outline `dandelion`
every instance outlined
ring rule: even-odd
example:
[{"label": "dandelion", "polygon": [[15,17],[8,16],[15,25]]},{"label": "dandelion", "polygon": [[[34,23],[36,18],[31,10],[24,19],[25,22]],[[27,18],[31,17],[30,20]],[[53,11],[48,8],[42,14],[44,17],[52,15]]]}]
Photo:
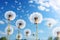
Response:
[{"label": "dandelion", "polygon": [[16,16],[16,13],[12,11],[7,11],[5,14],[5,18],[8,20],[14,20]]},{"label": "dandelion", "polygon": [[35,12],[31,14],[30,17],[30,21],[33,23],[41,23],[43,18],[42,19],[42,15],[40,13],[36,12]]},{"label": "dandelion", "polygon": [[22,34],[17,34],[16,37],[17,40],[21,40],[22,38]]},{"label": "dandelion", "polygon": [[25,27],[26,23],[24,20],[20,19],[16,21],[16,26],[18,27],[18,32],[17,39],[20,40],[21,39],[20,30],[19,29],[23,29]]},{"label": "dandelion", "polygon": [[13,27],[9,26],[7,26],[5,30],[6,34],[10,35],[13,34]]},{"label": "dandelion", "polygon": [[31,30],[30,29],[26,29],[25,28],[24,33],[26,36],[30,36],[31,34]]},{"label": "dandelion", "polygon": [[57,33],[60,32],[60,27],[55,27],[52,32],[54,37],[57,37]]},{"label": "dandelion", "polygon": [[16,21],[16,26],[21,29],[23,29],[25,27],[26,23],[24,20],[20,19]]},{"label": "dandelion", "polygon": [[38,40],[38,23],[41,23],[43,18],[42,16],[43,15],[37,12],[35,12],[31,14],[30,17],[30,21],[36,25],[36,40]]},{"label": "dandelion", "polygon": [[25,29],[24,32],[24,34],[26,38],[26,40],[28,40],[28,39],[31,34],[31,30],[29,29]]},{"label": "dandelion", "polygon": [[54,27],[52,26],[56,25],[57,21],[55,19],[51,18],[47,18],[46,21],[47,19],[46,25],[49,27]]}]

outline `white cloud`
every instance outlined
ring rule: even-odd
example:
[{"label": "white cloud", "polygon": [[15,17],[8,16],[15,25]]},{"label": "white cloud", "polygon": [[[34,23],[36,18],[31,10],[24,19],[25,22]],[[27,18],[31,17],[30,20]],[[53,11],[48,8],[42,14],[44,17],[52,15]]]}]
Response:
[{"label": "white cloud", "polygon": [[34,2],[41,5],[37,7],[39,10],[49,12],[51,10],[46,8],[48,8],[51,7],[50,2],[47,0],[34,0],[32,1],[36,1]]},{"label": "white cloud", "polygon": [[3,35],[3,37],[7,35],[6,33],[0,30],[0,39]]},{"label": "white cloud", "polygon": [[49,9],[44,10],[47,12],[48,12],[51,10]]},{"label": "white cloud", "polygon": [[60,0],[50,0],[49,2],[52,4],[51,6],[53,7],[52,5],[55,5],[55,6],[60,8]]},{"label": "white cloud", "polygon": [[[52,10],[54,10],[58,13],[59,12],[60,14],[60,0],[32,0],[36,2],[35,3],[40,4],[41,5],[37,7],[41,10],[44,10],[48,12],[49,10],[50,12],[50,9],[46,9],[50,7],[54,9]],[[44,8],[45,7],[47,8]]]},{"label": "white cloud", "polygon": [[50,6],[49,2],[45,2],[44,5],[46,7],[50,7]]},{"label": "white cloud", "polygon": [[38,4],[42,3],[46,0],[32,0],[34,1]]},{"label": "white cloud", "polygon": [[59,18],[60,16],[60,0],[51,0],[49,1],[52,8],[56,13],[56,17]]},{"label": "white cloud", "polygon": [[56,10],[59,10],[60,8],[60,0],[50,0],[49,2],[52,8]]},{"label": "white cloud", "polygon": [[32,0],[34,1],[38,4],[39,4],[46,7],[50,7],[50,5],[48,1],[46,0]]},{"label": "white cloud", "polygon": [[46,8],[43,6],[38,6],[38,9],[44,11]]},{"label": "white cloud", "polygon": [[32,0],[34,1],[38,4],[40,4],[46,7],[50,7],[50,6],[55,10],[60,10],[60,0],[47,0],[49,1],[45,0]]},{"label": "white cloud", "polygon": [[37,9],[48,12],[51,10],[49,8],[48,10],[45,6],[41,5],[37,7],[39,8]]},{"label": "white cloud", "polygon": [[5,35],[6,35],[6,33],[1,31],[0,30],[0,34]]},{"label": "white cloud", "polygon": [[4,21],[0,21],[0,24],[4,24],[5,22]]},{"label": "white cloud", "polygon": [[49,2],[40,2],[40,5],[44,6],[48,8],[50,7],[50,6]]}]

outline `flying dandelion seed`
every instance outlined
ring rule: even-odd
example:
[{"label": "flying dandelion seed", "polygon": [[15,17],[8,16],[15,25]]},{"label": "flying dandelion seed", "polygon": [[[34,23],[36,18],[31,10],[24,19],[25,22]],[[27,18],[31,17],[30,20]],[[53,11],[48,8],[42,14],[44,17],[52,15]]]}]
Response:
[{"label": "flying dandelion seed", "polygon": [[26,36],[30,36],[31,34],[31,30],[30,29],[26,29],[25,28],[24,33]]},{"label": "flying dandelion seed", "polygon": [[16,21],[16,26],[19,28],[23,29],[25,27],[26,23],[24,20],[20,19]]},{"label": "flying dandelion seed", "polygon": [[20,39],[18,40],[22,39],[22,34],[17,34],[16,37],[17,40]]},{"label": "flying dandelion seed", "polygon": [[5,18],[9,20],[14,20],[16,16],[16,13],[12,11],[9,11],[5,12]]},{"label": "flying dandelion seed", "polygon": [[30,0],[29,3],[34,3],[32,2],[34,1]]},{"label": "flying dandelion seed", "polygon": [[30,20],[32,23],[36,23],[35,22],[36,17],[38,19],[37,22],[37,23],[41,23],[43,18],[41,14],[42,13],[35,12],[31,14],[30,16]]},{"label": "flying dandelion seed", "polygon": [[55,27],[52,32],[54,37],[58,36],[57,35],[57,32],[60,32],[60,27]]},{"label": "flying dandelion seed", "polygon": [[6,34],[10,35],[13,34],[13,27],[9,26],[11,27],[7,26],[5,29]]},{"label": "flying dandelion seed", "polygon": [[19,1],[15,0],[15,3],[19,3],[17,2]]},{"label": "flying dandelion seed", "polygon": [[1,7],[2,11],[4,8],[5,7]]}]

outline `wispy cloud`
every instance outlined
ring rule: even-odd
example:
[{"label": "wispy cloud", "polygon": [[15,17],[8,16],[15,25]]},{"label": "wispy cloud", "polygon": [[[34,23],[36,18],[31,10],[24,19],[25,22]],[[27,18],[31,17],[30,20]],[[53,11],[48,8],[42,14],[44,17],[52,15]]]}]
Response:
[{"label": "wispy cloud", "polygon": [[6,33],[2,31],[0,31],[0,34],[5,35],[6,35]]},{"label": "wispy cloud", "polygon": [[51,6],[55,9],[60,9],[60,0],[51,0],[49,1]]},{"label": "wispy cloud", "polygon": [[38,6],[38,9],[44,11],[46,8],[43,6]]},{"label": "wispy cloud", "polygon": [[4,21],[0,21],[0,24],[4,24],[5,22]]},{"label": "wispy cloud", "polygon": [[[60,10],[60,0],[32,0],[36,2],[34,3],[40,4],[40,6],[44,7],[42,6],[46,7],[47,7],[47,8],[43,8],[45,9],[49,8],[50,6],[53,10],[57,11]],[[38,7],[39,9],[41,8],[39,7]],[[59,13],[60,13],[60,12],[59,11]],[[43,9],[42,9],[42,10],[43,10]]]},{"label": "wispy cloud", "polygon": [[45,0],[32,0],[36,2],[34,3],[40,4],[38,7],[39,10],[49,12],[50,11],[49,6],[50,8],[50,2],[49,2]]}]

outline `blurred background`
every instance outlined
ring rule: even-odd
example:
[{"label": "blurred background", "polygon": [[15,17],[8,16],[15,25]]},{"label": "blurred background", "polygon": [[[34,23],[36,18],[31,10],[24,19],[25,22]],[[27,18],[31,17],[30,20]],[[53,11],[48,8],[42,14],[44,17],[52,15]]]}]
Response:
[{"label": "blurred background", "polygon": [[[25,39],[30,40],[35,40],[36,32],[36,24],[35,26],[34,22],[35,21],[30,18],[31,14],[33,19],[34,17],[37,16],[42,19],[39,20],[41,22],[39,23],[38,24],[38,34],[37,32],[38,36],[38,39],[41,40],[52,40],[53,38],[53,40],[57,37],[60,37],[60,36],[57,35],[60,35],[60,2],[59,4],[60,0],[0,0],[0,36],[1,40],[5,40],[6,39],[7,40],[7,33],[6,32],[8,31],[6,31],[8,24],[8,20],[7,19],[9,14],[5,14],[10,12],[7,11],[13,11],[10,13],[14,13],[16,14],[11,14],[13,18],[11,18],[11,20],[9,24],[10,24],[11,28],[11,32],[12,31],[10,34],[12,35],[9,35],[8,39],[9,37],[9,40],[16,40],[16,37],[18,33],[18,28],[19,30],[19,31],[21,34],[21,39],[25,40],[23,39],[27,40]],[[19,19],[23,19],[25,22],[26,23],[22,22],[23,26],[25,26],[25,27],[20,29],[16,26],[19,24],[16,24],[16,21]],[[28,29],[29,31],[28,37],[26,39],[25,30]],[[35,13],[37,13],[37,15],[32,15]],[[33,22],[31,22],[32,20]],[[40,15],[40,16],[39,17],[39,15]],[[42,18],[41,17],[42,15]],[[13,19],[14,19],[14,20],[13,21]],[[21,25],[21,24],[20,23],[20,25]]]}]

